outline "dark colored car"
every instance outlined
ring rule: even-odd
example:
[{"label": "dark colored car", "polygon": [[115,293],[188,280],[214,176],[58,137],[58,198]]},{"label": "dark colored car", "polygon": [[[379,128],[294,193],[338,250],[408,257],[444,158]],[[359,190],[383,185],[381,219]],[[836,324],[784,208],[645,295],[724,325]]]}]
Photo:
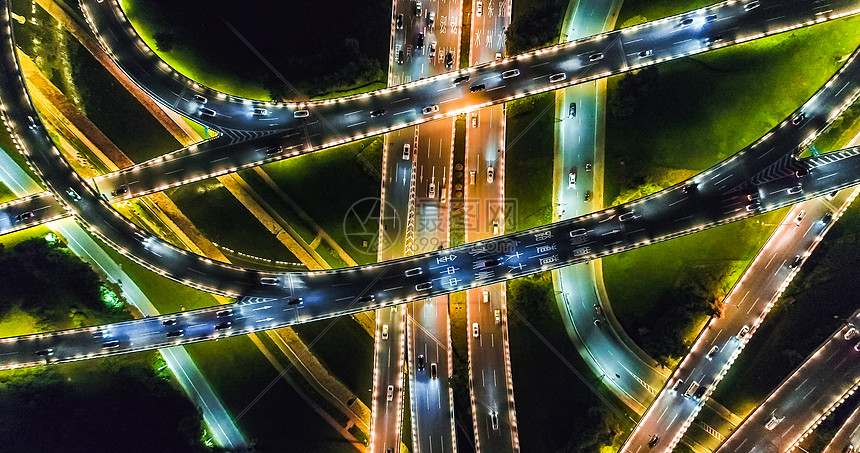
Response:
[{"label": "dark colored car", "polygon": [[232,322],[230,321],[226,321],[220,323],[215,326],[215,330],[221,330],[228,329],[232,327]]},{"label": "dark colored car", "polygon": [[448,52],[445,57],[445,65],[446,69],[451,69],[453,66],[453,53],[449,52]]},{"label": "dark colored car", "polygon": [[805,113],[802,113],[802,112],[792,119],[792,124],[796,126],[800,124],[806,117]]},{"label": "dark colored car", "polygon": [[483,84],[476,84],[470,87],[470,92],[472,92],[472,93],[484,90],[486,88],[485,84],[481,83]]},{"label": "dark colored car", "polygon": [[396,29],[401,30],[399,29],[403,29],[403,14],[398,14],[396,18]]},{"label": "dark colored car", "polygon": [[425,367],[425,358],[424,354],[420,354],[418,357],[417,364],[418,370],[424,371]]},{"label": "dark colored car", "polygon": [[802,257],[800,255],[796,255],[794,261],[788,264],[788,268],[793,269],[797,267],[801,262],[802,261]]},{"label": "dark colored car", "polygon": [[460,83],[468,81],[470,79],[470,75],[467,74],[456,77],[453,81],[453,82],[455,85]]},{"label": "dark colored car", "polygon": [[575,102],[571,102],[569,106],[568,118],[574,118],[576,115],[576,104]]},{"label": "dark colored car", "polygon": [[128,193],[128,189],[127,186],[122,186],[112,191],[111,194],[113,196],[119,196]]},{"label": "dark colored car", "polygon": [[30,219],[34,217],[35,215],[32,211],[28,211],[17,215],[16,218],[17,221],[21,221]]},{"label": "dark colored car", "polygon": [[383,109],[378,109],[370,112],[370,117],[378,117],[383,115],[387,112]]},{"label": "dark colored car", "polygon": [[491,259],[484,262],[484,267],[486,268],[498,266],[501,262],[499,259]]}]

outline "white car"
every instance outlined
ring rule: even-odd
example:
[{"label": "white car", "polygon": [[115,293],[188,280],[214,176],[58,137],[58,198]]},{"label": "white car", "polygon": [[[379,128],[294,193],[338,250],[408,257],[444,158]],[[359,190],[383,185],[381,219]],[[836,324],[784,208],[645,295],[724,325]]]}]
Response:
[{"label": "white car", "polygon": [[488,183],[492,183],[494,180],[494,169],[492,166],[488,166],[487,171],[487,181]]},{"label": "white car", "polygon": [[487,290],[482,290],[482,299],[484,303],[488,303],[490,298],[489,291]]},{"label": "white car", "polygon": [[493,233],[494,235],[498,235],[499,233],[499,224],[498,220],[494,220],[493,223]]},{"label": "white car", "polygon": [[422,113],[425,115],[434,113],[438,112],[440,106],[436,105],[431,105],[433,106],[428,106],[422,109]]},{"label": "white car", "polygon": [[410,153],[410,146],[407,142],[407,144],[404,144],[402,156],[403,161],[404,160],[409,160],[411,156]]},{"label": "white car", "polygon": [[393,401],[394,386],[393,385],[389,385],[387,388],[387,401]]},{"label": "white car", "polygon": [[435,198],[436,192],[436,187],[435,183],[431,182],[428,189],[428,198]]},{"label": "white car", "polygon": [[436,51],[436,47],[437,43],[435,41],[430,44],[429,53],[429,58],[432,59],[435,57]]},{"label": "white car", "polygon": [[480,0],[478,0],[476,4],[476,17],[482,17],[483,10],[482,5],[482,1]]},{"label": "white car", "polygon": [[805,210],[801,210],[795,219],[794,224],[795,222],[796,226],[800,226],[800,225],[805,218],[806,214]]},{"label": "white car", "polygon": [[773,413],[771,417],[765,425],[765,429],[769,430],[773,430],[773,428],[777,426],[780,422],[784,420],[784,417],[779,417],[779,418],[774,414]]},{"label": "white car", "polygon": [[570,170],[569,174],[568,185],[569,188],[575,188],[576,184],[576,176],[577,172],[575,167]]},{"label": "white car", "polygon": [[475,338],[479,337],[479,326],[477,322],[476,322],[472,324],[472,333]]},{"label": "white car", "polygon": [[389,326],[387,324],[382,326],[382,338],[383,340],[387,340],[389,335],[388,334],[389,330]]}]

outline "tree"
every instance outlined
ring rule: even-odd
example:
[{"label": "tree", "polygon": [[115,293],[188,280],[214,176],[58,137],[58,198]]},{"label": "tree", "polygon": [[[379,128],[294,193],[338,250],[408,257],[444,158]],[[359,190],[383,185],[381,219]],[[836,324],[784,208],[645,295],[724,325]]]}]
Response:
[{"label": "tree", "polygon": [[162,31],[154,34],[154,38],[157,50],[163,52],[170,52],[178,47],[182,44],[182,38],[177,34],[170,31]]},{"label": "tree", "polygon": [[643,104],[650,101],[650,95],[656,91],[659,79],[659,72],[656,66],[648,66],[648,67],[627,73],[621,79],[609,100],[609,105],[610,111],[616,118],[624,118],[634,114],[638,107]]}]

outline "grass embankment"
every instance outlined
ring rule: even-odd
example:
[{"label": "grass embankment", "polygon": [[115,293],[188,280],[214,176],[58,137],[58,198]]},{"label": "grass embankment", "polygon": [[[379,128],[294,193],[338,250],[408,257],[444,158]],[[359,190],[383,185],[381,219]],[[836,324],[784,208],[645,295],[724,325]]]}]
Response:
[{"label": "grass embankment", "polygon": [[[293,200],[300,208],[359,264],[376,262],[376,242],[378,238],[378,204],[375,212],[370,212],[373,203],[368,200],[377,200],[380,195],[380,186],[382,154],[382,138],[374,138],[268,164],[263,169],[280,190]],[[304,240],[310,243],[316,236],[316,232],[308,225],[301,221],[289,206],[253,171],[246,171],[241,174],[256,192],[266,195],[267,201],[292,222]],[[324,241],[315,249],[334,267],[342,267],[346,265]],[[372,215],[372,221],[365,222],[367,215]]]},{"label": "grass embankment", "polygon": [[[361,3],[361,8],[346,0],[326,0],[315,2],[263,2],[250,9],[243,4],[225,0],[166,0],[143,2],[123,0],[122,5],[132,23],[147,45],[176,70],[205,85],[234,95],[259,99],[270,99],[274,96],[290,99],[308,98],[360,87],[372,89],[374,81],[384,83],[389,50],[388,39],[392,14],[390,1],[376,0]],[[274,71],[262,62],[261,57],[271,64]],[[272,25],[272,18],[278,18],[278,25]],[[285,84],[279,75],[290,84]]]},{"label": "grass embankment", "polygon": [[746,220],[604,258],[603,264],[606,287],[616,317],[633,340],[657,359],[666,362],[669,358],[682,356],[710,315],[709,308],[722,300],[731,288],[785,213],[784,209]]},{"label": "grass embankment", "polygon": [[513,2],[511,9],[511,24],[507,27],[505,49],[506,55],[514,55],[531,50],[549,46],[558,43],[562,19],[568,5],[568,0],[521,0]]},{"label": "grass embankment", "polygon": [[623,4],[616,23],[616,29],[624,28],[638,24],[667,17],[696,9],[716,3],[714,0],[674,0],[668,1],[664,0],[656,2],[652,0],[624,0]]},{"label": "grass embankment", "polygon": [[[25,53],[33,58],[39,68],[64,95],[79,109],[115,144],[135,162],[141,162],[179,148],[179,144],[116,79],[102,67],[86,49],[48,14],[40,6],[35,6],[35,19],[24,24],[15,23],[16,42]],[[30,11],[31,7],[28,3],[25,10]]]},{"label": "grass embankment", "polygon": [[[860,36],[853,32],[860,23],[858,17],[819,25],[670,63],[637,75],[611,78],[609,84],[606,153],[606,199],[616,204],[668,187],[723,160],[765,133],[792,112],[825,83],[860,42]],[[680,341],[691,340],[709,312],[707,299],[718,300],[732,284],[772,230],[778,214],[771,215],[607,258],[604,267],[608,292],[618,319],[631,335],[652,354],[677,357],[687,350]],[[624,89],[619,86],[624,77],[635,80]],[[647,276],[648,285],[637,284],[643,278],[629,278],[636,275]],[[666,330],[678,334],[674,340],[665,334]]]},{"label": "grass embankment", "polygon": [[[321,418],[279,374],[259,352],[246,335],[190,345],[186,348],[193,358],[241,429],[249,439],[255,440],[259,451],[276,451],[286,447],[296,451],[319,451],[348,452],[355,451],[330,425]],[[290,367],[288,375],[307,394],[313,397],[314,392],[295,369]],[[345,426],[347,420],[339,417],[341,413],[330,407],[321,397],[314,400],[341,425]],[[277,348],[264,336],[259,336],[271,352]]]},{"label": "grass embankment", "polygon": [[[860,101],[856,101],[826,128],[819,137],[818,136],[812,144],[821,152],[825,152],[837,150],[848,145],[851,139],[860,133]],[[803,156],[809,156],[808,150]]]},{"label": "grass embankment", "polygon": [[374,354],[374,340],[360,325],[349,317],[337,318],[299,325],[292,327],[299,336],[329,371],[340,379],[363,402],[370,408]]},{"label": "grass embankment", "polygon": [[854,205],[835,224],[803,266],[795,279],[782,296],[716,391],[713,396],[731,410],[743,416],[753,409],[772,389],[811,353],[857,309],[856,294],[860,292],[860,208]]},{"label": "grass embankment", "polygon": [[[340,451],[341,438],[289,385],[277,376],[277,372],[246,335],[186,346],[190,355],[223,403],[228,412],[234,416],[240,428],[247,438],[258,441],[259,447],[278,448],[298,442],[309,451]],[[170,313],[217,305],[216,299],[210,294],[190,288],[162,277],[145,269],[106,246],[102,245],[109,255],[122,265],[123,271],[129,275],[161,313]],[[265,335],[259,335],[271,352],[278,348],[269,341]],[[284,417],[303,420],[301,425],[283,423]],[[306,384],[294,369],[290,374],[299,385]],[[265,390],[273,381],[277,381],[269,391]],[[259,395],[265,393],[259,402],[253,400]],[[336,410],[327,407],[332,414],[338,414]],[[247,409],[247,414],[237,417]]]},{"label": "grass embankment", "polygon": [[506,107],[507,124],[506,129],[505,193],[507,202],[516,202],[515,215],[506,217],[505,232],[518,231],[550,223],[552,219],[552,188],[554,145],[554,135],[553,130],[556,126],[554,114],[554,94],[547,93],[508,103]]},{"label": "grass embankment", "polygon": [[[229,248],[263,258],[293,262],[298,262],[294,255],[280,242],[255,218],[247,210],[230,192],[215,180],[207,180],[164,191],[201,232],[212,241]],[[211,208],[217,207],[217,211]]]},{"label": "grass embankment", "polygon": [[827,81],[843,64],[845,59],[860,43],[860,36],[855,31],[860,25],[860,18],[855,17],[817,25],[684,59],[665,63],[656,67],[656,74],[638,76],[639,88],[618,91],[621,80],[631,75],[611,77],[608,84],[608,105],[606,151],[606,200],[613,201],[621,194],[651,184],[653,190],[670,185],[691,174],[699,172],[728,157],[761,136],[794,111]]},{"label": "grass embankment", "polygon": [[0,183],[0,203],[4,203],[9,201],[16,200],[18,197],[4,184]]},{"label": "grass embankment", "polygon": [[[601,379],[590,372],[568,338],[557,306],[549,272],[511,281],[508,285],[508,300],[511,365],[520,441],[523,451],[536,452],[566,451],[579,452],[595,452],[607,445],[618,447],[634,424],[619,403],[611,406],[605,401],[613,400],[610,391],[602,385]],[[548,396],[548,388],[553,395]]]}]

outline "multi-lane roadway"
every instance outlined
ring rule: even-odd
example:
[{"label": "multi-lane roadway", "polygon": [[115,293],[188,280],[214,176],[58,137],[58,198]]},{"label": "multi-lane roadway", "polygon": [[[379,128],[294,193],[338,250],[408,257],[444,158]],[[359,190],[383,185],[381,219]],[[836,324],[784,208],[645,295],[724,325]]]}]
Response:
[{"label": "multi-lane roadway", "polygon": [[[355,130],[354,138],[469,110],[479,104],[501,102],[520,95],[575,83],[663,60],[705,50],[713,44],[703,44],[704,37],[719,32],[731,33],[716,45],[730,42],[735,38],[748,39],[802,25],[809,20],[853,13],[854,2],[843,0],[829,4],[830,11],[822,15],[817,7],[801,2],[781,2],[746,10],[743,3],[721,4],[715,7],[588,39],[469,70],[470,83],[452,84],[456,74],[435,77],[400,87],[349,98],[343,101],[324,101],[315,105],[307,118],[284,118],[286,128],[301,125],[304,131],[320,131],[319,145],[299,137],[283,138],[283,150],[293,146],[312,148],[346,141],[332,131]],[[156,237],[137,231],[79,178],[52,152],[50,142],[38,123],[21,84],[12,82],[18,77],[13,52],[7,50],[10,90],[20,96],[18,108],[10,109],[8,115],[31,155],[31,160],[51,187],[100,238],[144,265],[166,276],[205,290],[231,296],[241,295],[283,297],[289,290],[278,285],[262,284],[260,272],[226,266],[176,249]],[[163,180],[168,174],[180,180],[204,177],[196,170],[212,163],[211,157],[197,148],[184,151],[185,156],[195,156],[204,162],[171,170],[177,161],[174,157],[161,159],[153,178]],[[630,65],[627,53],[640,48],[653,51]],[[248,166],[259,160],[264,149],[242,154]],[[480,80],[486,87],[472,94],[470,87]],[[716,14],[720,19],[705,26],[706,17]],[[564,73],[564,80],[549,82],[550,76]],[[440,110],[423,115],[424,107],[436,106]],[[127,182],[105,188],[111,191],[127,187]],[[6,48],[12,44],[9,33]],[[356,122],[355,115],[366,120]],[[138,174],[131,170],[126,176]],[[157,79],[174,80],[167,76]],[[106,2],[100,8],[110,8]],[[299,134],[303,137],[317,134]]]},{"label": "multi-lane roadway", "polygon": [[808,431],[851,390],[855,388],[860,380],[860,349],[856,330],[860,323],[860,312],[856,312],[849,318],[848,323],[834,333],[788,377],[743,422],[716,452],[722,453],[760,451],[791,451]]},{"label": "multi-lane roadway", "polygon": [[[128,232],[127,226],[79,179],[51,153],[52,146],[33,117],[34,113],[18,74],[7,21],[3,37],[4,68],[1,93],[6,111],[5,120],[12,126],[49,184],[103,239],[148,263],[156,263],[171,270],[170,275],[193,285],[225,293],[247,295],[250,303],[230,309],[209,309],[91,329],[6,340],[1,345],[6,366],[71,360],[217,337],[352,312],[427,296],[438,295],[549,269],[660,240],[791,203],[856,183],[842,168],[823,180],[817,171],[799,178],[792,173],[806,166],[791,162],[777,163],[772,173],[749,177],[771,166],[766,156],[773,150],[750,149],[687,183],[626,206],[523,233],[381,265],[330,272],[272,275],[221,265],[173,249],[142,232]],[[824,123],[830,111],[817,110],[813,104],[794,125],[793,139]],[[598,61],[623,60],[623,54],[611,58],[613,46],[623,44],[624,38],[636,34],[639,29],[618,35],[604,50],[607,55]],[[749,182],[759,185],[760,202],[749,204],[742,185]],[[675,18],[659,23],[673,30],[680,27],[680,34],[664,42],[688,34],[697,36]],[[787,10],[769,8],[769,13],[785,13],[786,24],[796,23],[797,3]],[[856,158],[846,158],[838,163],[849,170]],[[509,78],[517,79],[530,70],[521,65],[521,74]],[[547,53],[524,60],[533,63]],[[722,6],[743,9],[742,3]],[[646,44],[658,48],[656,39]],[[181,329],[181,335],[166,336]],[[677,47],[688,43],[672,41]]]}]

